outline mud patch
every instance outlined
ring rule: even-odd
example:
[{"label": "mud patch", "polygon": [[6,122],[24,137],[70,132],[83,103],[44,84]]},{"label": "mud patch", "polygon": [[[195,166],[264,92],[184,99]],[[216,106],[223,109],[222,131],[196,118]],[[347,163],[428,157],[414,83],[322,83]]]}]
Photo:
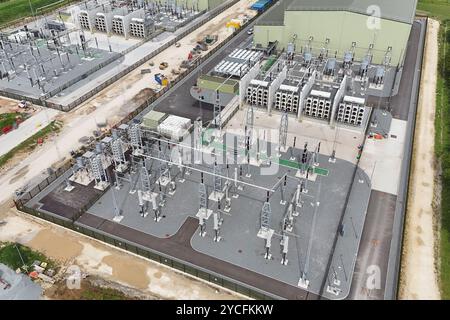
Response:
[{"label": "mud patch", "polygon": [[128,257],[115,255],[110,255],[103,258],[102,262],[108,265],[112,268],[112,273],[115,279],[119,282],[125,283],[133,287],[140,289],[147,289],[151,281],[147,275],[147,264]]},{"label": "mud patch", "polygon": [[55,232],[49,229],[43,229],[30,241],[26,244],[30,247],[43,253],[53,259],[59,261],[68,261],[73,259],[78,256],[82,252],[83,246],[77,241],[72,238],[67,237],[65,234],[61,233]]}]

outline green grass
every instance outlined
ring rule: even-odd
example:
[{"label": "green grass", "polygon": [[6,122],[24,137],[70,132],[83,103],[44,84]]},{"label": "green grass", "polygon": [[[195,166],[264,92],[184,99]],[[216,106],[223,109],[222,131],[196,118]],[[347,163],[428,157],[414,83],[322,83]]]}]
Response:
[{"label": "green grass", "polygon": [[24,264],[28,267],[28,272],[32,272],[31,266],[34,261],[47,262],[48,264],[47,268],[55,269],[57,267],[56,263],[47,258],[44,254],[40,253],[20,244],[7,242],[8,243],[0,243],[0,263],[4,264],[14,270],[19,268],[23,268]]},{"label": "green grass", "polygon": [[32,136],[5,154],[0,157],[0,167],[2,166],[16,154],[22,151],[26,151],[31,152],[37,145],[37,140],[40,138],[44,138],[53,133],[57,133],[60,129],[60,124],[54,121],[48,125]]},{"label": "green grass", "polygon": [[[449,24],[450,20],[446,20],[446,24],[443,23],[440,34],[441,40],[438,79],[436,114],[436,155],[440,160],[442,171],[441,215],[440,246],[440,274],[442,298],[446,299],[450,299],[450,106],[449,102],[450,96],[450,32],[449,27],[445,28]],[[444,46],[446,51],[444,54]]]},{"label": "green grass", "polygon": [[450,299],[450,102],[450,1],[444,0],[419,0],[418,9],[422,12],[441,21],[441,27],[439,37],[439,62],[437,76],[436,109],[435,124],[435,154],[441,165],[442,173],[441,177],[442,189],[440,197],[441,218],[440,239],[439,247],[440,255],[440,284],[441,294],[443,299]]},{"label": "green grass", "polygon": [[127,300],[131,299],[129,298],[124,294],[121,291],[110,288],[93,287],[93,286],[82,292],[81,297],[82,300]]},{"label": "green grass", "polygon": [[418,11],[418,13],[424,13],[430,16],[436,17],[440,20],[445,20],[449,18],[450,16],[450,2],[447,0],[420,0],[417,7]]},{"label": "green grass", "polygon": [[14,124],[16,120],[16,117],[21,116],[21,113],[3,113],[5,114],[0,114],[0,130],[5,127]]},{"label": "green grass", "polygon": [[[0,26],[6,25],[8,23],[17,20],[21,18],[32,16],[29,0],[11,0],[0,2]],[[59,3],[59,0],[31,0],[31,2],[34,13],[37,11],[38,14],[49,11],[67,4],[74,0],[65,0]],[[42,8],[47,5],[49,7]]]}]

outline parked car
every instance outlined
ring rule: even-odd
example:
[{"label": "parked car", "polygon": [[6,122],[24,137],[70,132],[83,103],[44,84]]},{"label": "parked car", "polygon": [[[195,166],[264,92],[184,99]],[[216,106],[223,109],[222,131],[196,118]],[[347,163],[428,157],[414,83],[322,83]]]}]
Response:
[{"label": "parked car", "polygon": [[23,109],[30,107],[31,105],[31,103],[27,101],[23,100],[19,102],[18,107],[21,108],[25,108]]}]

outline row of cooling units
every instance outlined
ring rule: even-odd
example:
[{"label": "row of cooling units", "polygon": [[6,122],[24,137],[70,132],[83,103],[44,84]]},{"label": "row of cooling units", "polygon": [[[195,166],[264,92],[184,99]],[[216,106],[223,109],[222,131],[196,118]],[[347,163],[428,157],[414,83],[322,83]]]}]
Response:
[{"label": "row of cooling units", "polygon": [[254,51],[247,49],[236,49],[219,63],[214,69],[215,72],[219,74],[230,76],[242,77],[249,69],[249,64],[258,61],[263,54],[260,52]]},{"label": "row of cooling units", "polygon": [[267,81],[253,80],[252,81],[252,85],[250,85],[247,89],[247,103],[253,105],[264,107],[268,108],[269,90],[269,84]]},{"label": "row of cooling units", "polygon": [[[131,36],[136,37],[143,38],[147,36],[153,27],[153,22],[145,19],[139,18],[132,18],[129,24],[129,32]],[[123,19],[114,17],[111,21],[111,31],[117,34],[121,35],[125,35],[124,24]],[[97,31],[104,32],[108,32],[106,17],[103,15],[97,15],[94,19],[94,26]],[[90,30],[90,25],[89,18],[86,14],[80,13],[79,16],[79,20],[81,28],[86,30]]]},{"label": "row of cooling units", "polygon": [[[366,112],[365,99],[356,97],[345,96],[338,106],[335,119],[339,122],[354,126],[362,126]],[[305,103],[302,113],[305,116],[329,121],[331,119],[333,103],[331,93],[317,90],[312,90]],[[274,109],[276,110],[285,111],[298,114],[299,103],[300,99],[299,92],[292,91],[288,86],[282,86],[275,92]],[[246,100],[248,104],[265,108],[268,108],[269,100],[269,91],[268,87],[264,87],[264,81],[260,81],[260,86],[248,86]]]}]

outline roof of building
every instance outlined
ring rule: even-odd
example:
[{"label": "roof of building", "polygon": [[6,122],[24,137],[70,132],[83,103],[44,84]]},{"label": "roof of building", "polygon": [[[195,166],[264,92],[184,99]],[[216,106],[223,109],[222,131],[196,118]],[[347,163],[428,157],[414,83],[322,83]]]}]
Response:
[{"label": "roof of building", "polygon": [[416,8],[418,0],[283,0],[278,8],[276,8],[274,14],[271,13],[267,18],[263,20],[261,24],[275,24],[282,24],[284,20],[284,10],[291,11],[345,11],[368,15],[380,14],[381,18],[411,24],[413,23]]}]

